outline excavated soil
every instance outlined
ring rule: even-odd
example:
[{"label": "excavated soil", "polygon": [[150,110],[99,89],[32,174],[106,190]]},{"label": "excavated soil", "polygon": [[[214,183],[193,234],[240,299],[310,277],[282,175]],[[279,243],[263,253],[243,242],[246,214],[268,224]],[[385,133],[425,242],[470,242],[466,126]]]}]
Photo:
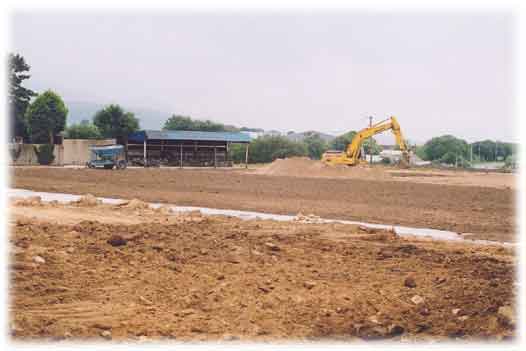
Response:
[{"label": "excavated soil", "polygon": [[[274,174],[259,174],[263,170],[217,169],[128,169],[124,171],[113,171],[40,167],[28,168],[14,168],[10,186],[40,191],[59,192],[131,199],[135,198],[148,202],[162,202],[171,204],[254,211],[281,214],[311,213],[325,218],[344,219],[377,223],[449,230],[461,233],[468,233],[476,238],[506,241],[514,241],[516,237],[515,192],[512,188],[487,186],[467,186],[411,182],[415,178],[430,179],[441,179],[449,177],[398,177],[404,181],[376,179],[365,176],[353,178],[313,177],[314,171],[296,166],[305,176],[285,176]],[[319,168],[319,163],[303,159],[287,161],[277,161],[267,167],[284,164],[308,162]],[[377,170],[365,168],[341,169],[336,168],[336,172],[364,172],[374,175]]]},{"label": "excavated soil", "polygon": [[[176,216],[138,206],[40,204],[35,200],[32,204],[12,202],[12,207],[26,209],[12,216],[10,243],[10,333],[15,340],[46,339],[80,339],[149,340],[154,339],[247,341],[296,340],[477,340],[514,338],[515,332],[515,259],[513,251],[502,247],[402,239],[392,232],[373,230],[350,225],[308,223],[314,216],[301,217],[297,222],[249,221],[226,217],[203,217],[198,212]],[[98,220],[70,221],[85,210],[93,216],[100,212]],[[118,223],[123,216],[138,221],[133,224]],[[61,211],[42,216],[36,214],[47,210]]]},{"label": "excavated soil", "polygon": [[373,165],[365,165],[350,167],[343,165],[326,165],[320,161],[314,160],[304,157],[294,157],[285,159],[278,159],[269,164],[264,165],[255,170],[254,174],[259,174],[277,176],[285,176],[319,178],[337,178],[356,179],[402,181],[409,181],[415,183],[420,183],[488,187],[502,189],[516,189],[516,178],[514,174],[498,172],[485,172],[465,171],[452,169],[450,170],[443,169],[439,171],[431,168],[425,168],[401,169],[395,166]]}]

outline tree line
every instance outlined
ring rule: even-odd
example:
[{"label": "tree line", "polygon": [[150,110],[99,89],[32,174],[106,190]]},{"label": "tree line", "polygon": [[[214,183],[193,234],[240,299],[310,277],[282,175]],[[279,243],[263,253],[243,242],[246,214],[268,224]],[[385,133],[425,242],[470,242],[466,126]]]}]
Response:
[{"label": "tree line", "polygon": [[[36,144],[51,144],[39,151],[51,150],[56,136],[62,133],[65,138],[83,139],[117,138],[126,141],[128,134],[139,130],[139,121],[132,112],[126,111],[119,105],[111,104],[96,112],[91,120],[84,120],[66,127],[68,109],[61,97],[55,91],[47,90],[39,94],[23,86],[24,81],[30,78],[30,67],[20,54],[8,54],[9,82],[8,98],[10,135],[22,137],[24,141]],[[517,144],[487,140],[479,141],[469,144],[464,140],[451,135],[443,135],[429,140],[422,146],[416,148],[416,154],[424,160],[449,164],[468,165],[472,162],[497,161],[509,160],[517,151]],[[356,134],[356,131],[350,131],[327,142],[316,133],[310,133],[301,141],[293,141],[283,136],[260,136],[251,142],[249,157],[249,162],[254,163],[270,162],[278,158],[297,156],[304,156],[319,160],[326,150],[345,150]],[[185,130],[219,132],[219,131],[232,132],[238,131],[261,132],[263,129],[227,125],[209,120],[201,120],[182,115],[173,115],[164,122],[163,130]],[[379,155],[381,148],[373,137],[362,143],[366,154]],[[245,151],[243,146],[234,144],[231,148],[231,157],[234,161],[241,162],[245,160]]]},{"label": "tree line", "polygon": [[518,150],[518,144],[514,143],[486,140],[469,143],[464,140],[451,135],[442,135],[444,136],[435,137],[426,142],[423,146],[416,148],[416,154],[422,159],[438,163],[453,164],[460,166],[469,166],[474,163],[485,162],[510,161]]}]

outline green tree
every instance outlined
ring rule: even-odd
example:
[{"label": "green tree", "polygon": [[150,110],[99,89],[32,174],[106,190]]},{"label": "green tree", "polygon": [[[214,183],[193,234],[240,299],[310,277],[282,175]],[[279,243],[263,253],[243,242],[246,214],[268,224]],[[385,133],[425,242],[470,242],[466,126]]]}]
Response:
[{"label": "green tree", "polygon": [[126,112],[118,105],[111,104],[98,111],[93,118],[93,123],[98,129],[102,137],[109,138],[122,138],[125,144],[127,143],[128,135],[138,130],[139,128],[139,121],[132,112]]},{"label": "green tree", "polygon": [[214,122],[209,120],[194,120],[188,116],[176,115],[172,115],[165,123],[163,127],[164,130],[175,130],[198,131],[232,131],[232,126],[227,127],[223,124]]},{"label": "green tree", "polygon": [[101,139],[101,134],[97,126],[87,120],[84,120],[77,124],[73,124],[65,129],[65,139]]},{"label": "green tree", "polygon": [[20,136],[27,140],[29,136],[27,121],[25,117],[25,114],[30,102],[31,98],[37,94],[35,92],[22,86],[23,81],[29,79],[30,75],[28,74],[30,67],[22,56],[18,54],[9,53],[8,58],[9,81],[8,96],[9,124],[9,132],[11,137],[16,136]]},{"label": "green tree", "polygon": [[495,161],[499,159],[504,160],[510,155],[514,154],[517,150],[517,146],[516,144],[497,141],[487,140],[475,142],[470,145],[472,149],[474,159],[481,161]]},{"label": "green tree", "polygon": [[439,137],[435,137],[425,143],[423,150],[419,152],[425,157],[424,160],[438,161],[450,164],[455,164],[456,160],[461,159],[469,159],[469,147],[466,141],[455,137],[451,135],[444,135]]},{"label": "green tree", "polygon": [[[348,144],[350,144],[357,133],[356,131],[350,131],[333,139],[330,143],[329,148],[333,150],[339,150],[343,151],[347,149]],[[374,138],[370,138],[363,141],[362,145],[365,153],[368,154],[372,153],[374,155],[378,155],[381,151],[381,147]]]},{"label": "green tree", "polygon": [[322,155],[327,149],[328,148],[327,144],[318,134],[314,133],[304,138],[303,142],[306,144],[308,155],[311,159],[320,159]]},{"label": "green tree", "polygon": [[333,150],[338,150],[342,151],[346,150],[348,143],[349,145],[352,141],[352,140],[356,134],[356,131],[351,131],[339,136],[338,136],[331,141],[329,145],[329,148]]},{"label": "green tree", "polygon": [[36,98],[29,106],[26,112],[26,116],[28,124],[29,133],[33,143],[48,143],[52,145],[54,144],[54,136],[64,130],[68,111],[61,97],[51,90],[47,90]]},{"label": "green tree", "polygon": [[[294,142],[289,140],[285,137],[279,136],[261,136],[251,142],[249,150],[249,163],[264,163],[271,162],[278,158],[284,158],[296,156],[308,156],[308,151],[305,143]],[[232,144],[230,150],[230,157],[235,162],[244,162],[245,158],[245,145]]]},{"label": "green tree", "polygon": [[362,143],[362,145],[366,154],[378,155],[382,150],[382,147],[378,144],[374,138],[369,138]]},{"label": "green tree", "polygon": [[33,147],[37,156],[37,159],[40,165],[49,165],[53,162],[55,157],[54,154],[54,145],[52,144],[42,144],[44,145],[34,146]]}]

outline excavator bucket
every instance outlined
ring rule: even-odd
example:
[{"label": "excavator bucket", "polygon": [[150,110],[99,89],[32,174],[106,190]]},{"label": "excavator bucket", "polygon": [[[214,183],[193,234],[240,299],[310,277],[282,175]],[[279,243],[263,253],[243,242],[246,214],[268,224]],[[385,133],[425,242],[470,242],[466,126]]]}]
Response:
[{"label": "excavator bucket", "polygon": [[398,165],[401,168],[409,168],[410,166],[410,156],[408,152],[403,152],[401,156],[401,158]]}]

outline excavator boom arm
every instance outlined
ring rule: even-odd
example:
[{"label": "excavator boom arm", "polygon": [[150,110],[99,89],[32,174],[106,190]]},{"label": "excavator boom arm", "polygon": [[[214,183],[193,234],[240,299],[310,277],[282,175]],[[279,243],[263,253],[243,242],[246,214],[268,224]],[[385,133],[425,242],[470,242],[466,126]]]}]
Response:
[{"label": "excavator boom arm", "polygon": [[[346,152],[347,157],[353,160],[353,162],[357,162],[360,154],[360,150],[362,145],[365,140],[375,135],[383,132],[387,130],[391,129],[395,137],[397,144],[402,152],[407,152],[407,146],[403,138],[401,130],[397,120],[394,116],[393,116],[386,120],[379,122],[372,126],[364,129],[358,132],[354,137],[352,141],[348,146]],[[386,123],[386,121],[390,121]]]}]

